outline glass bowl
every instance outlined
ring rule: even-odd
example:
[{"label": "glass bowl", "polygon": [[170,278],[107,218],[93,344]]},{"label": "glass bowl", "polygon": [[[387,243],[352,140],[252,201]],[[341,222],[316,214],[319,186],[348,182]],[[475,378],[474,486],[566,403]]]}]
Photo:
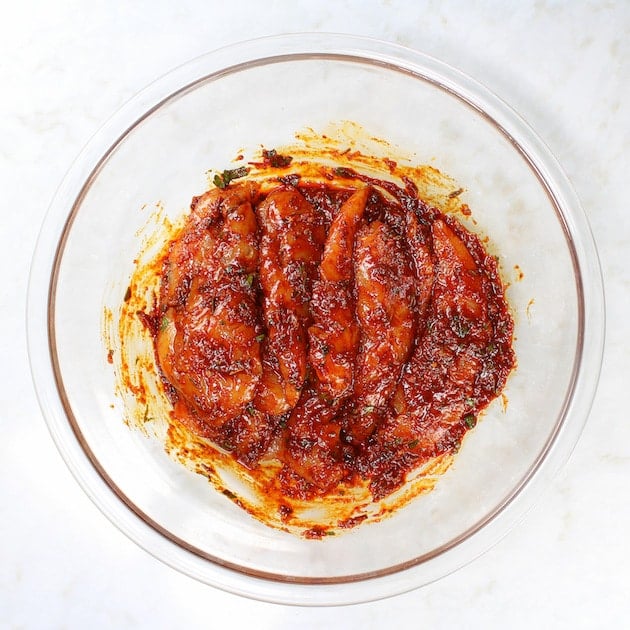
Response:
[{"label": "glass bowl", "polygon": [[[54,441],[74,476],[101,511],[134,541],[165,563],[207,584],[258,599],[292,604],[327,605],[367,601],[400,593],[436,580],[475,558],[502,537],[525,512],[571,452],[581,432],[595,392],[602,358],[604,316],[602,281],[594,242],[575,194],[549,151],[517,114],[480,84],[442,63],[411,50],[378,41],[338,35],[304,34],[250,41],[207,54],[162,77],[130,101],[91,140],[62,182],[42,227],[32,265],[27,316],[30,360],[37,394]],[[508,381],[503,405],[496,401],[465,440],[453,464],[429,494],[421,496],[385,520],[321,540],[308,540],[263,525],[212,488],[207,481],[168,457],[160,441],[127,426],[103,338],[103,311],[123,301],[150,208],[158,204],[171,219],[184,213],[192,196],[206,190],[206,169],[227,167],[241,147],[289,144],[300,129],[324,130],[338,121],[353,121],[377,138],[384,138],[413,164],[429,164],[452,177],[465,188],[462,198],[473,210],[471,228],[488,237],[489,247],[498,257],[515,323],[515,349],[518,365]]]}]

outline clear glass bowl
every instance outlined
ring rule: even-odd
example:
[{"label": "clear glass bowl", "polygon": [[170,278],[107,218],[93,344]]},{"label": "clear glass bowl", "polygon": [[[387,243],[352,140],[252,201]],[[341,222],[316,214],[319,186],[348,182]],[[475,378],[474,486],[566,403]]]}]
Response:
[{"label": "clear glass bowl", "polygon": [[[567,458],[580,435],[594,395],[602,358],[604,315],[602,283],[595,246],[579,202],[554,158],[519,116],[485,88],[454,69],[414,51],[381,42],[339,35],[312,34],[276,37],[242,43],[200,57],[164,76],[129,102],[96,134],[65,177],[46,217],[33,259],[28,308],[29,352],[37,394],[54,441],[77,480],[102,512],[135,542],[166,563],[203,582],[253,598],[287,603],[321,605],[368,601],[416,588],[461,567],[495,543],[519,519]],[[488,235],[509,286],[508,297],[515,316],[515,349],[519,365],[506,386],[507,408],[495,403],[465,442],[454,463],[432,493],[418,498],[388,519],[320,541],[306,540],[262,525],[218,493],[204,479],[169,459],[159,441],[132,430],[124,422],[103,340],[103,309],[122,301],[140,244],[138,234],[147,218],[146,205],[161,201],[167,214],[176,218],[206,186],[205,170],[227,166],[241,146],[277,146],[293,141],[295,132],[306,127],[318,129],[339,120],[351,120],[410,155],[415,164],[430,163],[465,186],[464,200],[472,208],[476,229]]]}]

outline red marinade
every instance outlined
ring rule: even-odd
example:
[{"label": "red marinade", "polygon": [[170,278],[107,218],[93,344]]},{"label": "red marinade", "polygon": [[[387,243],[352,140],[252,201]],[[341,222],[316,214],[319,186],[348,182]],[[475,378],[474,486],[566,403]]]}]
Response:
[{"label": "red marinade", "polygon": [[465,432],[475,426],[479,413],[500,393],[515,362],[511,345],[513,328],[495,258],[487,253],[479,239],[453,218],[423,203],[410,180],[404,188],[343,169],[343,183],[302,183],[299,177],[284,177],[273,185],[239,180],[194,198],[185,228],[170,245],[163,266],[159,299],[152,317],[157,360],[177,419],[195,434],[213,441],[254,473],[270,457],[282,462],[276,482],[283,495],[304,500],[333,492],[339,484],[368,483],[375,500],[388,495],[403,484],[408,473],[436,456],[457,451]]}]

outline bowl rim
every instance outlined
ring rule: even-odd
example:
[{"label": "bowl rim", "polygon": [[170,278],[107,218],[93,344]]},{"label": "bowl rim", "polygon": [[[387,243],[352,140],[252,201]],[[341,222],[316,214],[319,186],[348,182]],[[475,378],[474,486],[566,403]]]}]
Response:
[{"label": "bowl rim", "polygon": [[[156,558],[194,578],[227,591],[260,600],[303,605],[336,605],[369,601],[405,592],[436,580],[470,562],[499,541],[522,518],[572,452],[582,432],[595,395],[603,356],[605,314],[603,284],[596,246],[586,217],[565,174],[545,144],[515,111],[483,85],[441,61],[408,48],[375,39],[330,33],[303,33],[246,40],[199,56],[162,76],[132,98],[99,129],[77,157],[58,188],[42,224],[31,265],[27,302],[27,335],[30,366],[37,397],[50,432],[63,460],[90,499],[118,529]],[[451,94],[489,121],[521,154],[545,190],[563,230],[572,257],[579,308],[577,343],[571,383],[554,429],[536,460],[503,503],[464,533],[428,554],[375,573],[345,576],[333,580],[274,576],[229,565],[175,538],[138,509],[111,480],[90,449],[72,415],[56,361],[54,315],[57,273],[68,234],[85,194],[113,151],[133,128],[167,102],[206,82],[249,67],[298,59],[326,59],[375,64],[413,76]]]}]

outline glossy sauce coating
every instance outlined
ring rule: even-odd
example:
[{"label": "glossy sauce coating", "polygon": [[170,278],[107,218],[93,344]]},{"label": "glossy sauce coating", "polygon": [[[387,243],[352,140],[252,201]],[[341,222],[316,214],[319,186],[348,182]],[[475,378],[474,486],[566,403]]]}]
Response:
[{"label": "glossy sauce coating", "polygon": [[331,493],[341,484],[367,483],[376,500],[398,489],[412,470],[441,454],[456,452],[466,431],[475,425],[478,415],[501,391],[513,366],[512,325],[494,258],[486,253],[480,241],[452,218],[418,200],[411,182],[402,188],[392,183],[345,173],[341,184],[301,183],[299,177],[267,181],[264,186],[238,180],[195,199],[187,225],[170,246],[163,269],[159,302],[154,311],[156,356],[177,418],[195,434],[212,440],[256,474],[272,460],[279,470],[267,490],[283,496],[306,500]]},{"label": "glossy sauce coating", "polygon": [[263,379],[256,398],[256,407],[267,413],[277,415],[292,409],[297,403],[306,377],[308,348],[306,329],[311,320],[309,305],[312,281],[320,261],[325,234],[322,214],[294,188],[280,188],[271,192],[258,207],[257,215],[260,228],[260,281],[262,292],[262,305],[261,314],[265,324],[263,351]]},{"label": "glossy sauce coating", "polygon": [[198,433],[211,436],[227,421],[242,411],[253,398],[262,373],[258,335],[261,329],[253,278],[258,266],[257,226],[252,205],[257,192],[256,187],[248,184],[225,192],[214,190],[194,199],[188,228],[182,238],[172,243],[163,271],[160,299],[160,315],[156,338],[157,357],[165,377],[176,391],[182,419]]}]

